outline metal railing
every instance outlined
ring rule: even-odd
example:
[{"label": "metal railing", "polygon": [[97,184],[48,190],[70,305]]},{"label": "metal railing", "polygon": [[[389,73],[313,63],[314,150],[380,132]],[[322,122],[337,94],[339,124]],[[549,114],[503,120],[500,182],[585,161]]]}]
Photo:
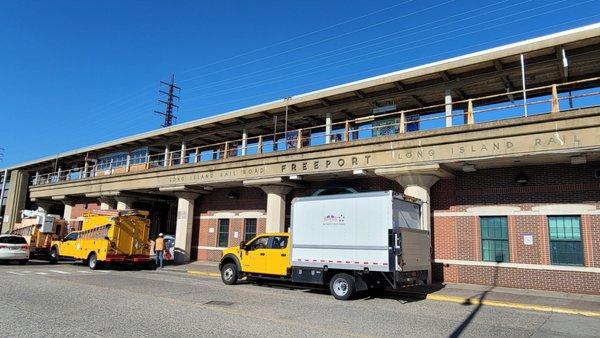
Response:
[{"label": "metal railing", "polygon": [[[569,101],[569,108],[581,108],[598,105],[600,101],[577,107],[573,106],[574,99],[592,97],[600,95],[598,90],[576,94],[558,95],[560,87],[590,84],[600,81],[600,76],[582,80],[531,88],[525,91],[528,97],[548,97],[522,102],[512,101],[505,105],[489,104],[476,108],[477,102],[493,102],[499,99],[523,95],[524,91],[514,91],[430,106],[367,116],[328,124],[323,124],[307,128],[261,135],[202,146],[148,155],[140,162],[139,157],[134,164],[129,160],[116,163],[93,165],[36,175],[31,180],[31,185],[39,185],[146,170],[159,167],[170,167],[194,163],[199,163],[232,158],[240,158],[249,156],[334,143],[346,143],[358,140],[408,133],[413,127],[438,122],[446,122],[432,129],[444,128],[455,124],[456,117],[464,125],[476,124],[476,118],[494,112],[523,109],[519,114],[484,120],[486,122],[517,117],[527,117],[528,108],[549,105],[549,109],[541,113],[556,113],[560,111],[560,101]],[[444,110],[448,106],[462,108],[453,110],[448,116]],[[387,123],[373,125],[373,121],[384,119]],[[426,113],[427,117],[421,117],[419,112]]]}]

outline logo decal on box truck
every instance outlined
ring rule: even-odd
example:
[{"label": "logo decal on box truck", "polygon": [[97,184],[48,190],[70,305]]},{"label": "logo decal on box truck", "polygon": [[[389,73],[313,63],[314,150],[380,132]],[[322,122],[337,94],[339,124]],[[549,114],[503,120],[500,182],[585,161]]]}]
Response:
[{"label": "logo decal on box truck", "polygon": [[345,225],[345,216],[341,214],[339,215],[330,214],[324,217],[323,218],[323,225]]}]

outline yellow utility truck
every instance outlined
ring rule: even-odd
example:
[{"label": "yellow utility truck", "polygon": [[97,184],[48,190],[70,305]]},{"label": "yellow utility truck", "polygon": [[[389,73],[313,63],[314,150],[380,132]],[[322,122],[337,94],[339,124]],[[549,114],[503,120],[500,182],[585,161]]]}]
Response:
[{"label": "yellow utility truck", "polygon": [[48,214],[42,211],[32,210],[22,210],[22,222],[15,224],[12,234],[20,235],[25,238],[30,248],[30,258],[43,258],[47,259],[49,255],[52,241],[64,236],[68,231],[68,222],[55,215]]},{"label": "yellow utility truck", "polygon": [[148,264],[150,260],[150,242],[149,238],[150,222],[147,218],[148,211],[126,210],[122,211],[96,211],[84,214],[84,218],[81,230],[69,233],[65,238],[52,242],[50,254],[50,263],[55,263],[60,259],[64,258],[68,259],[81,260],[92,269],[99,269],[106,263],[119,263]]},{"label": "yellow utility truck", "polygon": [[333,296],[337,299],[344,300],[352,298],[357,291],[378,290],[406,285],[430,283],[431,270],[430,251],[431,246],[429,232],[421,229],[420,212],[421,206],[419,201],[389,191],[371,192],[295,198],[292,202],[290,233],[274,233],[258,235],[247,243],[241,242],[239,247],[232,247],[224,250],[220,265],[222,281],[226,284],[235,284],[239,278],[285,281],[317,285],[328,285]]}]

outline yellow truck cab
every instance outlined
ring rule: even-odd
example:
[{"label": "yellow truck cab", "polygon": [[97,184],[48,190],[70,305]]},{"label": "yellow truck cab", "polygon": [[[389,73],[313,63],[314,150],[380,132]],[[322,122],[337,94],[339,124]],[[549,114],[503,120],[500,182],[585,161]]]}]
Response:
[{"label": "yellow truck cab", "polygon": [[223,256],[220,265],[223,282],[230,285],[235,284],[240,276],[250,276],[278,278],[286,277],[289,274],[290,262],[289,256],[290,252],[289,233],[271,233],[269,234],[262,234],[255,237],[247,243],[242,241],[239,247],[230,247],[223,251]]},{"label": "yellow truck cab", "polygon": [[129,210],[122,211],[96,211],[84,214],[84,220],[82,226],[82,230],[69,233],[65,238],[52,242],[50,253],[50,262],[55,263],[62,258],[82,260],[92,269],[100,269],[104,263],[123,263],[146,264],[150,263],[150,243],[149,236],[150,224],[147,211]]}]

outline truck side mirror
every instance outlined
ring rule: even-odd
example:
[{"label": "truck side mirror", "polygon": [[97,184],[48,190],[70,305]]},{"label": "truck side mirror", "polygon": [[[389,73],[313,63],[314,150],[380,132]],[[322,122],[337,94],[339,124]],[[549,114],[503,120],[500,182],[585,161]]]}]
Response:
[{"label": "truck side mirror", "polygon": [[246,242],[242,240],[239,245],[241,250],[245,250],[246,248]]}]

